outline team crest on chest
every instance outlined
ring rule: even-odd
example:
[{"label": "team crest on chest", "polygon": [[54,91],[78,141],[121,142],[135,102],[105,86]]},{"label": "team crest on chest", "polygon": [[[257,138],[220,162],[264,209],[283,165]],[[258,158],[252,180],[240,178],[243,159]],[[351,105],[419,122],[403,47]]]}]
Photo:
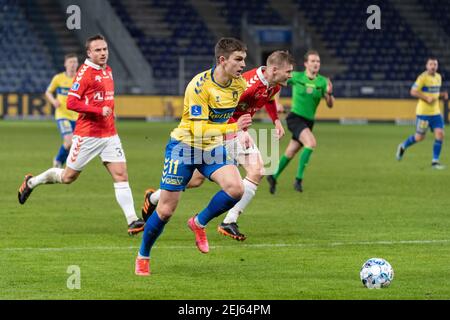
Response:
[{"label": "team crest on chest", "polygon": [[237,102],[238,98],[238,91],[235,90],[232,92],[233,102]]}]

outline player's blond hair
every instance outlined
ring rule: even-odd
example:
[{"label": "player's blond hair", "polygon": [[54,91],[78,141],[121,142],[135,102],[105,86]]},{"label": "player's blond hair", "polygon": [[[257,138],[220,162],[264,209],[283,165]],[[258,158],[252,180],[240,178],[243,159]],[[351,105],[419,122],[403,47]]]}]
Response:
[{"label": "player's blond hair", "polygon": [[288,64],[294,66],[295,64],[295,60],[293,56],[287,51],[278,50],[276,51],[275,51],[269,55],[266,61],[266,65],[269,66],[273,65],[280,66],[284,64]]},{"label": "player's blond hair", "polygon": [[239,40],[234,38],[221,38],[217,43],[215,46],[215,57],[217,64],[219,61],[219,57],[224,56],[227,60],[233,52],[240,51],[246,52],[247,48],[246,44]]}]

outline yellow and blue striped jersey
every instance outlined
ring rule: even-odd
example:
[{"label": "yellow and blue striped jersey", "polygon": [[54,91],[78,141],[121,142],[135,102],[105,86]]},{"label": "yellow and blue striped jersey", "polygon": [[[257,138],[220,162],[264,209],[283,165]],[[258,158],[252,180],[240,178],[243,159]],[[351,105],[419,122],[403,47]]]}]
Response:
[{"label": "yellow and blue striped jersey", "polygon": [[430,104],[423,100],[419,99],[416,109],[416,115],[433,115],[440,114],[440,110],[439,97],[442,83],[442,79],[440,73],[435,73],[435,75],[430,75],[428,72],[424,72],[420,75],[419,75],[412,88],[417,90],[426,96],[435,98],[434,102]]},{"label": "yellow and blue striped jersey", "polygon": [[230,80],[229,84],[225,86],[219,85],[213,78],[214,67],[195,76],[188,85],[185,92],[183,113],[179,126],[172,131],[171,137],[176,140],[187,144],[191,146],[205,150],[210,150],[223,143],[223,134],[217,131],[217,135],[209,136],[204,136],[201,138],[195,138],[191,130],[191,125],[196,121],[201,120],[208,121],[208,124],[226,124],[232,116],[242,94],[246,88],[246,80],[242,77]]},{"label": "yellow and blue striped jersey", "polygon": [[56,98],[60,103],[60,107],[56,108],[55,113],[55,118],[56,120],[60,119],[77,120],[78,116],[78,113],[67,109],[67,96],[73,82],[73,78],[68,77],[65,72],[61,72],[63,73],[56,74],[51,81],[47,89],[47,90],[53,94],[56,92]]}]

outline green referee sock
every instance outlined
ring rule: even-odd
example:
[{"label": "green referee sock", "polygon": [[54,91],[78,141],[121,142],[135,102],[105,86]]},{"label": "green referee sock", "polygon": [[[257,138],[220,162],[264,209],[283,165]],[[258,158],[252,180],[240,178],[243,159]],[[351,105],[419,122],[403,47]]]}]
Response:
[{"label": "green referee sock", "polygon": [[299,179],[303,179],[304,172],[305,168],[308,163],[310,158],[313,151],[313,149],[308,147],[304,147],[300,154],[300,159],[297,174],[296,178]]},{"label": "green referee sock", "polygon": [[283,155],[280,159],[279,165],[277,170],[273,175],[273,176],[276,180],[280,176],[282,172],[287,166],[291,160],[290,158],[289,158],[285,155]]}]

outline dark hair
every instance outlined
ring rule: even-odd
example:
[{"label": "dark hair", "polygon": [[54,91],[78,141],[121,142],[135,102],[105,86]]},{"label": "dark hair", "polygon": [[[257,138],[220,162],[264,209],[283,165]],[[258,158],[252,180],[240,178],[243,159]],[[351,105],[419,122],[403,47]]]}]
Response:
[{"label": "dark hair", "polygon": [[314,50],[309,50],[305,53],[304,58],[304,62],[307,62],[309,58],[310,55],[315,55],[319,56],[319,55],[318,51]]},{"label": "dark hair", "polygon": [[295,65],[295,60],[293,56],[287,51],[277,50],[270,54],[267,59],[266,64],[267,66],[272,65],[277,65],[279,66],[285,63],[289,64],[293,66]]},{"label": "dark hair", "polygon": [[89,50],[91,42],[95,41],[96,40],[102,40],[106,41],[104,36],[100,34],[96,34],[96,35],[90,37],[86,40],[85,47],[86,51]]},{"label": "dark hair", "polygon": [[77,58],[78,60],[78,57],[76,53],[67,53],[69,54],[65,54],[64,58],[64,62],[68,59],[73,58]]},{"label": "dark hair", "polygon": [[216,62],[218,62],[220,57],[220,56],[224,56],[225,58],[229,58],[229,57],[233,52],[238,51],[244,51],[248,50],[246,44],[239,40],[234,38],[221,38],[217,43],[215,46],[215,54]]},{"label": "dark hair", "polygon": [[438,60],[437,57],[433,56],[429,56],[426,61],[427,64],[430,60],[436,60],[437,61]]}]

